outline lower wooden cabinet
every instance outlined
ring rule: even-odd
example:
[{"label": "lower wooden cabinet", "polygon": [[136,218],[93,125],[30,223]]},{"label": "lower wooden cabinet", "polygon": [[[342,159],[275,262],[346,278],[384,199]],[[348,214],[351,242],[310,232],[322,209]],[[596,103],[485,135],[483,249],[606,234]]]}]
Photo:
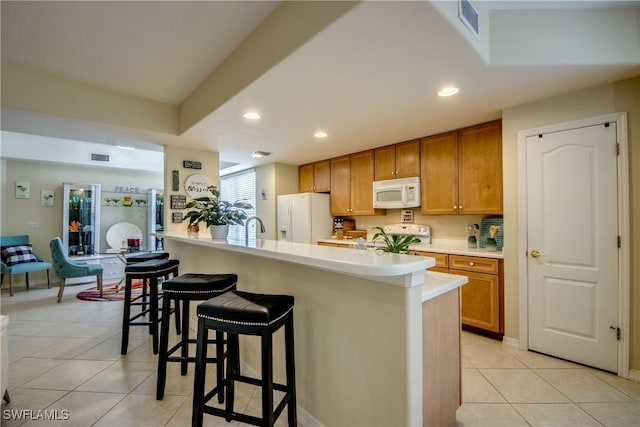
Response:
[{"label": "lower wooden cabinet", "polygon": [[470,281],[461,288],[461,318],[463,329],[481,332],[486,332],[494,336],[502,336],[504,332],[504,283],[503,260],[494,258],[455,255],[431,252],[413,251],[414,255],[434,257],[436,261],[436,266],[429,269],[431,271],[436,271],[466,276]]},{"label": "lower wooden cabinet", "polygon": [[456,426],[456,411],[462,403],[461,353],[460,326],[459,289],[455,289],[433,299],[422,303],[423,335],[423,415],[422,426]]}]

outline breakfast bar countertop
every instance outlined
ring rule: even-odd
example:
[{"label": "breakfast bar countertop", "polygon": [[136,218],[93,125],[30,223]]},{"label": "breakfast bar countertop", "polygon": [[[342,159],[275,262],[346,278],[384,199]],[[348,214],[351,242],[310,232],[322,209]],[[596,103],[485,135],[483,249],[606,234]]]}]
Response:
[{"label": "breakfast bar countertop", "polygon": [[[469,280],[463,276],[425,271],[436,263],[433,257],[394,254],[365,249],[354,249],[259,239],[248,244],[232,240],[212,240],[207,232],[191,235],[179,230],[155,234],[165,239],[165,247],[180,263],[181,272],[208,273],[238,272],[238,289],[249,292],[290,295],[295,298],[296,382],[298,386],[298,412],[300,419],[315,420],[304,425],[438,425],[434,419],[446,417],[453,426],[460,393],[459,332],[460,318],[460,287]],[[257,372],[261,363],[259,342],[246,340],[242,343],[242,365]],[[273,360],[283,360],[283,349],[278,347]],[[285,375],[281,363],[275,369],[274,376]]]},{"label": "breakfast bar countertop", "polygon": [[425,269],[435,266],[435,259],[428,257],[415,257],[370,250],[355,250],[345,251],[340,248],[330,247],[320,245],[261,239],[251,242],[247,245],[240,241],[230,240],[214,240],[202,233],[196,237],[190,236],[185,232],[167,232],[156,234],[157,236],[192,244],[216,248],[258,256],[353,276],[360,277],[404,287],[411,287],[423,285]]}]

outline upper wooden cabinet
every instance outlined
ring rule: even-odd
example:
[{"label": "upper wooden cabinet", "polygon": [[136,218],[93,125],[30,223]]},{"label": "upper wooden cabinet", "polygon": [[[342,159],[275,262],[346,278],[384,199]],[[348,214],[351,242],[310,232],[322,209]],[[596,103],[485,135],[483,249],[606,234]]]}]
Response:
[{"label": "upper wooden cabinet", "polygon": [[421,183],[422,199],[421,214],[428,215],[483,214],[502,214],[502,159],[501,120],[491,122],[421,139]]},{"label": "upper wooden cabinet", "polygon": [[331,214],[335,216],[354,216],[384,214],[386,210],[374,209],[373,204],[374,156],[373,149],[358,153],[331,159]]},{"label": "upper wooden cabinet", "polygon": [[391,179],[420,176],[420,140],[414,140],[391,145],[375,149],[375,181]]},{"label": "upper wooden cabinet", "polygon": [[299,192],[331,192],[331,160],[324,160],[317,162],[299,166]]},{"label": "upper wooden cabinet", "polygon": [[492,122],[466,128],[458,131],[459,139],[459,212],[466,214],[503,214],[502,134],[501,121]]}]

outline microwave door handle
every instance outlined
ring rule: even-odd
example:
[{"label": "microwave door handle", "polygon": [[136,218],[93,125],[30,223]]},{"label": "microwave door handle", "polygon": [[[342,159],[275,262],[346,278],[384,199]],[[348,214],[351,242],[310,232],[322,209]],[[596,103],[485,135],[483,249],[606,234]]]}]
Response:
[{"label": "microwave door handle", "polygon": [[404,186],[402,188],[402,202],[403,206],[406,206],[408,203],[408,193],[407,188],[408,187]]}]

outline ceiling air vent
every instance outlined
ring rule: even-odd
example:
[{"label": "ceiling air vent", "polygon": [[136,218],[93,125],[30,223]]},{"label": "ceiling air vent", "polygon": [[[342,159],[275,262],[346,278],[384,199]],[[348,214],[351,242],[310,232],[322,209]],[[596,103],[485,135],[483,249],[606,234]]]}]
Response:
[{"label": "ceiling air vent", "polygon": [[110,156],[106,154],[101,154],[91,153],[90,156],[91,161],[104,162],[109,163],[110,161]]},{"label": "ceiling air vent", "polygon": [[473,5],[469,0],[459,0],[459,4],[458,13],[459,17],[464,24],[475,36],[479,38],[479,22],[478,13],[476,9]]}]

